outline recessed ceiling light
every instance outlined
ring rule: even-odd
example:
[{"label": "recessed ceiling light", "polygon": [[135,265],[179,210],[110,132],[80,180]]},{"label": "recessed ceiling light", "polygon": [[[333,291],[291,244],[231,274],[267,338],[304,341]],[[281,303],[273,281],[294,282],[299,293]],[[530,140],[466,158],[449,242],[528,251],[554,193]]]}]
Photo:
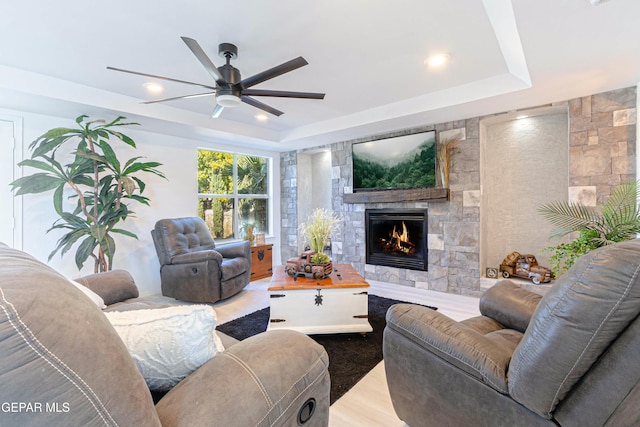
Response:
[{"label": "recessed ceiling light", "polygon": [[153,82],[148,82],[143,85],[148,92],[156,94],[160,93],[164,90],[163,86],[157,83]]},{"label": "recessed ceiling light", "polygon": [[424,63],[430,67],[437,67],[442,66],[448,62],[449,62],[450,58],[450,56],[446,54],[439,54],[431,56],[424,61]]},{"label": "recessed ceiling light", "polygon": [[255,117],[258,121],[263,122],[267,121],[268,117],[266,114],[257,114]]},{"label": "recessed ceiling light", "polygon": [[516,119],[524,119],[528,117],[528,115],[519,115],[521,116],[517,116]]}]

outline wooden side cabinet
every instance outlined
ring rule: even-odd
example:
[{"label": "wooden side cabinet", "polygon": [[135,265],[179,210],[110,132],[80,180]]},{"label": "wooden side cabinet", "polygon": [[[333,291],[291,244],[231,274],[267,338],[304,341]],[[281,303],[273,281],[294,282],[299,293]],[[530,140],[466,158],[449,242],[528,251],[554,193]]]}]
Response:
[{"label": "wooden side cabinet", "polygon": [[265,245],[260,245],[251,247],[252,264],[251,265],[251,281],[271,276],[272,274],[272,244],[267,244]]}]

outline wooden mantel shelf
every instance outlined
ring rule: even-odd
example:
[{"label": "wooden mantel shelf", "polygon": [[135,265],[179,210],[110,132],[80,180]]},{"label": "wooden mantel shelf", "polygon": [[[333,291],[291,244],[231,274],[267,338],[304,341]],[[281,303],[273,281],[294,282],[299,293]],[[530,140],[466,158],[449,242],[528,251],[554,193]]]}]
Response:
[{"label": "wooden mantel shelf", "polygon": [[365,203],[386,203],[397,202],[418,201],[443,202],[449,200],[449,188],[418,188],[416,189],[388,190],[378,191],[367,191],[348,194],[344,194],[343,199],[344,203],[360,204]]}]

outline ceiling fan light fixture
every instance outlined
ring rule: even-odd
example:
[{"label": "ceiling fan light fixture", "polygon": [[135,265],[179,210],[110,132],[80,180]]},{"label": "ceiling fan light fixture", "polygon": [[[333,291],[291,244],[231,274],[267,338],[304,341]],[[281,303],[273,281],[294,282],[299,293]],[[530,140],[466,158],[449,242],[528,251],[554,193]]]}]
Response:
[{"label": "ceiling fan light fixture", "polygon": [[226,108],[232,108],[236,107],[241,103],[241,99],[238,97],[233,95],[223,94],[224,95],[220,95],[216,96],[216,100],[218,104]]},{"label": "ceiling fan light fixture", "polygon": [[148,82],[143,85],[148,92],[155,94],[161,93],[164,89],[164,88],[161,84],[153,82]]}]

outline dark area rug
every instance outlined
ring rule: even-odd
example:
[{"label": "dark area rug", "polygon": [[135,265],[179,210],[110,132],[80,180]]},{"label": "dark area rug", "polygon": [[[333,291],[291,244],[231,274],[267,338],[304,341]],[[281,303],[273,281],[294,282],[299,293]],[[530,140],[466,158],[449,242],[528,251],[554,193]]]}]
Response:
[{"label": "dark area rug", "polygon": [[[383,330],[386,324],[385,317],[387,310],[394,304],[404,302],[372,295],[368,296],[369,321],[374,331],[363,336],[359,334],[342,334],[310,335],[315,341],[324,346],[329,356],[329,371],[331,379],[331,389],[330,400],[332,404],[343,395],[382,360],[382,346]],[[236,339],[241,340],[265,331],[269,321],[269,307],[218,326],[218,330]],[[428,307],[436,311],[435,307]]]}]

